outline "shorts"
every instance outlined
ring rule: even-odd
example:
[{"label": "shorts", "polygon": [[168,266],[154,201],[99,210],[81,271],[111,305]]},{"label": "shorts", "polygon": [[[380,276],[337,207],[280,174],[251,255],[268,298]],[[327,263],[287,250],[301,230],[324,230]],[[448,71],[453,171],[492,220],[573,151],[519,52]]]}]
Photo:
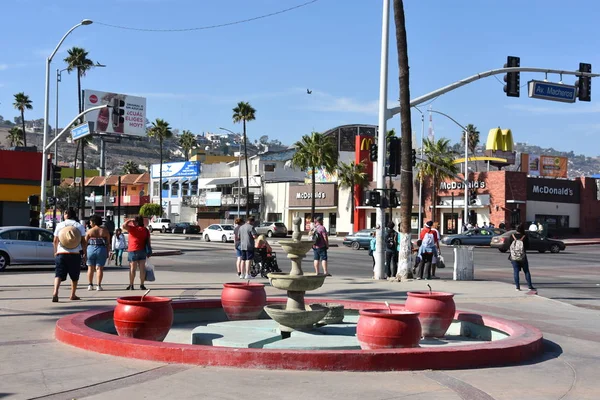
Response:
[{"label": "shorts", "polygon": [[107,248],[104,246],[89,245],[87,248],[87,265],[90,267],[103,267],[106,265],[107,257]]},{"label": "shorts", "polygon": [[251,250],[241,250],[241,257],[243,261],[249,260],[253,260],[254,258],[254,251],[253,249]]},{"label": "shorts", "polygon": [[81,261],[82,259],[80,253],[74,254],[57,254],[55,258],[55,277],[61,278],[61,281],[65,281],[67,276],[68,275],[72,281],[76,282],[79,280],[81,269]]},{"label": "shorts", "polygon": [[319,248],[313,248],[313,250],[314,260],[317,261],[321,260],[322,261],[327,261],[328,257],[327,256],[327,248],[323,247]]},{"label": "shorts", "polygon": [[129,262],[133,262],[145,260],[147,259],[147,254],[145,250],[140,250],[136,251],[132,251],[128,252],[128,260]]},{"label": "shorts", "polygon": [[242,251],[239,243],[235,245],[236,253],[236,257],[240,258],[241,256],[242,258]]}]

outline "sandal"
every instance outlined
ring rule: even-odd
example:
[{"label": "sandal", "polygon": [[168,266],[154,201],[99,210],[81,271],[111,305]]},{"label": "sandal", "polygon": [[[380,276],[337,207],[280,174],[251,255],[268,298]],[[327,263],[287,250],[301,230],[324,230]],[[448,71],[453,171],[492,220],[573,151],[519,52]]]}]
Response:
[{"label": "sandal", "polygon": [[53,295],[52,298],[52,302],[58,302],[58,295]]},{"label": "sandal", "polygon": [[81,300],[80,297],[79,297],[75,295],[73,296],[72,297],[71,295],[70,300]]}]

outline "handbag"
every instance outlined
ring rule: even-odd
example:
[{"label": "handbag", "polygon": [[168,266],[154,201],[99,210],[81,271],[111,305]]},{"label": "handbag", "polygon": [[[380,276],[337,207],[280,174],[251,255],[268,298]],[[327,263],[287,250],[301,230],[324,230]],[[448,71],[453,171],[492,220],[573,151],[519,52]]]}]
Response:
[{"label": "handbag", "polygon": [[155,280],[155,273],[154,266],[151,262],[147,260],[146,263],[145,268],[146,276],[145,280],[150,282],[154,282]]},{"label": "handbag", "polygon": [[446,268],[444,259],[442,255],[439,255],[438,259],[437,268],[444,269],[442,268]]}]

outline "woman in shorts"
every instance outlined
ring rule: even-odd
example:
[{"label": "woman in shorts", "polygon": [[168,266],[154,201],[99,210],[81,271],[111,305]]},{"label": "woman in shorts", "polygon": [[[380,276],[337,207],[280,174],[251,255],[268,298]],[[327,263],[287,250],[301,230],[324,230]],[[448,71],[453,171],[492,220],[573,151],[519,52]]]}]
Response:
[{"label": "woman in shorts", "polygon": [[103,272],[110,250],[110,236],[107,229],[103,228],[101,218],[97,214],[90,217],[89,223],[91,227],[87,232],[85,238],[88,245],[87,250],[87,264],[88,270],[87,275],[89,284],[88,287],[88,291],[94,290],[93,280],[95,271],[97,273],[97,282],[96,291],[102,291],[103,289],[101,285],[103,278]]},{"label": "woman in shorts", "polygon": [[134,218],[127,220],[121,228],[129,233],[128,248],[128,260],[130,264],[129,281],[129,285],[125,290],[134,290],[134,282],[137,268],[140,272],[140,290],[147,290],[144,284],[146,275],[145,266],[147,257],[149,257],[148,250],[151,249],[150,234],[144,224],[144,220],[142,216],[139,215]]}]

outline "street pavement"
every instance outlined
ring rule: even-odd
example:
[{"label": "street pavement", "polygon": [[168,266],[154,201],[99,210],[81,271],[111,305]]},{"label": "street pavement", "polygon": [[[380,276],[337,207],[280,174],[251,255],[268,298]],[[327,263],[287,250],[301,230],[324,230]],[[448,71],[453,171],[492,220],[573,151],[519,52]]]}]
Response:
[{"label": "street pavement", "polygon": [[[600,361],[599,310],[593,307],[576,306],[557,300],[515,291],[510,281],[512,272],[498,252],[476,250],[476,281],[452,281],[450,265],[438,274],[444,279],[432,281],[389,282],[370,279],[370,262],[366,252],[339,247],[330,249],[332,277],[327,279],[324,286],[306,296],[403,303],[409,290],[422,290],[427,282],[437,290],[454,292],[457,309],[481,313],[528,323],[542,330],[545,338],[545,355],[524,365],[469,370],[366,373],[348,372],[279,371],[205,367],[150,362],[103,355],[70,347],[54,340],[54,326],[59,317],[80,311],[114,306],[116,297],[127,295],[127,268],[107,268],[103,292],[80,290],[81,301],[68,301],[68,287],[61,288],[60,303],[50,303],[53,274],[49,269],[11,270],[0,275],[0,319],[3,328],[0,344],[0,398],[15,399],[199,399],[294,399],[303,398],[326,399],[514,399],[596,399],[600,397],[596,383],[597,366]],[[147,284],[153,294],[167,296],[174,299],[219,298],[223,282],[235,281],[232,245],[152,235],[156,250],[182,248],[183,255],[151,258],[156,266],[157,282]],[[534,280],[541,294],[554,290],[552,286],[569,285],[572,278],[579,276],[591,285],[598,276],[598,268],[593,262],[600,250],[598,246],[582,246],[559,255],[531,255]],[[289,271],[289,262],[275,243],[281,268]],[[598,292],[591,287],[587,296],[591,306],[598,300]],[[267,295],[280,297],[286,294],[267,286]],[[573,258],[587,261],[573,265]]]}]

